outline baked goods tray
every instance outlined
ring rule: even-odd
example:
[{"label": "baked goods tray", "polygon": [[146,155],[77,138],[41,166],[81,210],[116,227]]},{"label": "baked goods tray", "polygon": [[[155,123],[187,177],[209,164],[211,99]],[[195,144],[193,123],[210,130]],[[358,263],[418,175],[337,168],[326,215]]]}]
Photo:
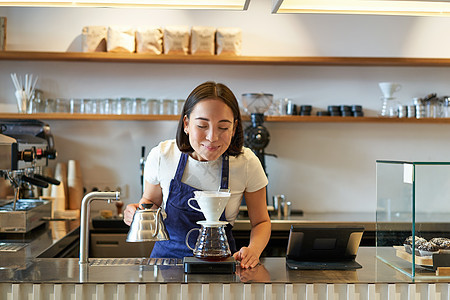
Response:
[{"label": "baked goods tray", "polygon": [[[396,251],[396,256],[405,260],[412,263],[412,254],[406,251],[404,246],[393,246]],[[433,266],[433,261],[432,256],[423,256],[415,255],[415,263],[419,265],[426,266]]]},{"label": "baked goods tray", "polygon": [[[415,264],[420,265],[424,267],[432,267],[436,272],[436,276],[450,276],[450,251],[441,249],[437,252],[431,253],[440,255],[420,256],[415,254]],[[407,261],[412,263],[412,254],[407,252],[404,246],[393,246],[396,251],[396,256]]]}]

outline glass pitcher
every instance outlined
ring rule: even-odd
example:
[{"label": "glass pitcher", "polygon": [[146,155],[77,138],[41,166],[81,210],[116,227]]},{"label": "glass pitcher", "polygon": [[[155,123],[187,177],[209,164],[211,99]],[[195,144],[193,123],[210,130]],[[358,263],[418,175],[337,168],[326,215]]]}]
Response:
[{"label": "glass pitcher", "polygon": [[391,97],[382,97],[381,99],[382,101],[381,116],[386,117],[398,117],[399,115],[399,106],[401,106],[400,102],[395,98]]},{"label": "glass pitcher", "polygon": [[[193,251],[193,256],[202,259],[206,260],[215,261],[223,260],[231,256],[231,252],[229,246],[225,230],[225,225],[217,225],[213,226],[209,225],[201,225],[201,228],[194,228],[189,231],[186,236],[186,240],[185,240],[187,247]],[[199,235],[196,243],[193,249],[189,244],[189,235],[194,231],[199,231]]]}]

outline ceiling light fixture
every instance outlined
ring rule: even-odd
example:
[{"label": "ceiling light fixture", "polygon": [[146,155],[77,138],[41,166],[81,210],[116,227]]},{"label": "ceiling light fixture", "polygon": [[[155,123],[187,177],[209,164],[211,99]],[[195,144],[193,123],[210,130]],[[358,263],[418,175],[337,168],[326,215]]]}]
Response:
[{"label": "ceiling light fixture", "polygon": [[333,14],[364,14],[387,15],[400,15],[423,16],[450,16],[450,0],[422,0],[420,1],[408,0],[324,0],[273,0],[273,4],[272,13],[310,13]]},{"label": "ceiling light fixture", "polygon": [[250,0],[133,0],[129,1],[119,0],[90,0],[68,1],[61,0],[31,1],[10,0],[8,1],[0,1],[0,6],[29,7],[103,7],[134,8],[138,7],[143,8],[170,9],[202,9],[225,10],[247,10],[249,5]]}]

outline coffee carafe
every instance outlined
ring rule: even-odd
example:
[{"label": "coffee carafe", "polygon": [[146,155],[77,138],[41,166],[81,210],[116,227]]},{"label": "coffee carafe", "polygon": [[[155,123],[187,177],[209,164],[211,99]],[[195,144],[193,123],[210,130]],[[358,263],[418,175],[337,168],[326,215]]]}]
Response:
[{"label": "coffee carafe", "polygon": [[380,115],[384,117],[399,117],[399,107],[401,107],[401,103],[393,96],[395,92],[399,91],[401,89],[401,85],[397,83],[391,82],[379,82],[379,86],[382,92],[383,96],[381,99],[382,101],[382,106]]},{"label": "coffee carafe", "polygon": [[[217,191],[195,191],[194,193],[195,197],[188,200],[188,205],[193,209],[197,211],[202,212],[206,219],[206,220],[197,222],[201,227],[192,229],[187,233],[185,242],[188,248],[192,250],[195,257],[206,260],[211,260],[216,261],[223,260],[231,256],[231,253],[226,234],[225,227],[228,222],[219,220],[229,200],[231,194],[229,192]],[[189,245],[189,236],[194,231],[199,231],[199,235],[194,248]],[[199,207],[198,208],[191,204],[192,201],[196,201]]]},{"label": "coffee carafe", "polygon": [[[231,256],[231,252],[225,230],[225,227],[227,222],[223,222],[225,224],[221,224],[213,225],[201,223],[201,228],[194,228],[190,230],[186,236],[186,244],[189,249],[193,250],[193,256],[202,259],[212,261],[218,261],[223,260]],[[194,231],[199,231],[199,235],[196,243],[194,249],[189,244],[189,235]]]}]

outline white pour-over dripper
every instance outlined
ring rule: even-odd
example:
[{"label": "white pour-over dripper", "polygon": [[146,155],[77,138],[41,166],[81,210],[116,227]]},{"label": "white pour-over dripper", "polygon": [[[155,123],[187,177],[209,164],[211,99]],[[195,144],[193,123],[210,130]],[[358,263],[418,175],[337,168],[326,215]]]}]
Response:
[{"label": "white pour-over dripper", "polygon": [[[219,219],[223,212],[229,200],[231,194],[229,192],[217,191],[195,191],[194,193],[195,197],[188,200],[188,205],[193,209],[197,211],[202,212],[206,219],[207,220],[201,223],[206,225],[210,224],[212,225],[222,223]],[[198,204],[199,208],[195,207],[190,202],[195,200]]]},{"label": "white pour-over dripper", "polygon": [[401,89],[401,85],[399,83],[389,82],[381,82],[380,81],[379,86],[382,92],[384,98],[393,98],[393,94]]}]

